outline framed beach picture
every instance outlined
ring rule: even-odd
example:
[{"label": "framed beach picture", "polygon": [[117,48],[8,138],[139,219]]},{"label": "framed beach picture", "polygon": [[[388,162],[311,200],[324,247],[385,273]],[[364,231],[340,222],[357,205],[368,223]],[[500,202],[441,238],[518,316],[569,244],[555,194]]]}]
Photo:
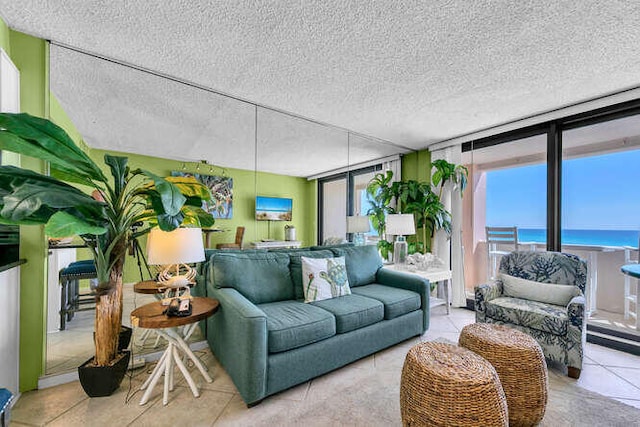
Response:
[{"label": "framed beach picture", "polygon": [[213,200],[210,202],[204,202],[202,207],[216,219],[231,219],[233,214],[233,178],[222,176],[198,174],[178,171],[172,171],[171,176],[177,176],[194,177],[209,188],[212,194]]}]

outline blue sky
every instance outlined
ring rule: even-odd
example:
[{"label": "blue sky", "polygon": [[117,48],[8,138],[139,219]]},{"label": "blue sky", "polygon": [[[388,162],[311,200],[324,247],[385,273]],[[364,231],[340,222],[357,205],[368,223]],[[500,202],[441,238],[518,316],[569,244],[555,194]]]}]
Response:
[{"label": "blue sky", "polygon": [[[562,228],[567,229],[612,229],[631,230],[640,229],[640,150],[622,152],[567,160],[563,162]],[[521,228],[546,228],[546,165],[542,164],[487,172],[487,226],[517,226]]]}]

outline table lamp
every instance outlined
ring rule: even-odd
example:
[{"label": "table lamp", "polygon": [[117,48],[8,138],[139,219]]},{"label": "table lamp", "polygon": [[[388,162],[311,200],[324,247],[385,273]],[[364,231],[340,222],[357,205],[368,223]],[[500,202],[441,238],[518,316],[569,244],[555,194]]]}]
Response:
[{"label": "table lamp", "polygon": [[[148,263],[152,265],[161,265],[165,266],[158,278],[158,282],[167,287],[168,292],[171,288],[175,291],[185,287],[188,291],[190,285],[194,283],[196,271],[186,264],[204,261],[205,257],[201,228],[178,228],[170,232],[163,231],[158,228],[153,228],[149,234],[147,241],[147,253]],[[182,268],[184,274],[179,274]]]},{"label": "table lamp", "polygon": [[353,243],[356,245],[366,245],[366,239],[364,233],[369,232],[370,230],[369,218],[366,216],[347,216],[347,233],[353,233]]},{"label": "table lamp", "polygon": [[389,214],[386,219],[386,234],[396,236],[393,253],[393,263],[399,267],[402,268],[406,266],[406,259],[408,251],[408,245],[404,236],[415,234],[415,229],[414,218],[412,214]]}]

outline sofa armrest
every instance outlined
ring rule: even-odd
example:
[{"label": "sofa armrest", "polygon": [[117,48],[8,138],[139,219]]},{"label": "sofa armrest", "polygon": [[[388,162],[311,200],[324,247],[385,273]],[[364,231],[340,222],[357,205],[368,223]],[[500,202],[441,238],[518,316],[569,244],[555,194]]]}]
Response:
[{"label": "sofa armrest", "polygon": [[571,299],[567,306],[567,312],[570,324],[582,330],[584,325],[584,315],[586,300],[583,295],[578,295]]},{"label": "sofa armrest", "polygon": [[415,292],[419,294],[421,299],[421,307],[423,311],[423,333],[428,330],[429,324],[430,302],[430,281],[417,275],[383,268],[379,268],[376,274],[376,282],[383,285],[399,288]]},{"label": "sofa armrest", "polygon": [[209,287],[209,296],[219,300],[220,306],[218,313],[208,319],[207,339],[211,348],[218,359],[232,379],[244,401],[249,405],[262,399],[266,394],[267,364],[268,353],[267,346],[267,319],[266,314],[236,290],[231,288],[221,288]]},{"label": "sofa armrest", "polygon": [[485,322],[486,310],[485,303],[501,296],[503,292],[503,286],[501,281],[499,280],[492,283],[477,285],[474,288],[475,309],[477,322]]}]

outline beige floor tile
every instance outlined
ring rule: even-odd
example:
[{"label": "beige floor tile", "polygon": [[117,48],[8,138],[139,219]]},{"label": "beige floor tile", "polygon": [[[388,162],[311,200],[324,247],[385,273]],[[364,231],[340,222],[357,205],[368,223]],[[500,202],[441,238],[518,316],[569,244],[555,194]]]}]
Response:
[{"label": "beige floor tile", "polygon": [[458,328],[454,324],[447,316],[437,316],[433,315],[435,316],[430,316],[429,327],[428,331],[449,332],[459,332]]},{"label": "beige floor tile", "polygon": [[607,366],[607,370],[608,369],[626,380],[631,383],[638,388],[638,399],[640,399],[640,364],[635,368],[629,368],[611,367]]},{"label": "beige floor tile", "polygon": [[[87,398],[46,425],[51,427],[80,426],[126,425],[133,421],[150,408],[154,401],[152,400],[144,406],[140,406],[139,402],[142,392],[137,392],[141,382],[135,380],[131,382],[131,387],[129,387],[129,380],[125,378],[120,387],[113,395],[107,397]],[[157,399],[157,396],[152,396],[152,399]]]},{"label": "beige floor tile", "polygon": [[152,403],[148,403],[149,409],[132,423],[135,427],[142,426],[156,427],[161,426],[211,426],[234,396],[234,394],[209,390],[201,390],[199,398],[194,397],[189,388],[180,386],[169,393],[169,400],[167,405],[163,406],[161,395]]},{"label": "beige floor tile", "polygon": [[606,348],[602,346],[587,342],[585,350],[585,355],[594,361],[602,365],[619,367],[640,368],[640,356],[637,356],[627,353]]},{"label": "beige floor tile", "polygon": [[640,390],[628,382],[622,379],[615,374],[604,367],[596,365],[588,365],[584,364],[580,378],[575,382],[578,386],[586,389],[606,396],[615,398],[632,399],[639,398]]},{"label": "beige floor tile", "polygon": [[292,425],[286,421],[294,417],[300,411],[301,403],[284,399],[280,399],[274,396],[265,399],[259,404],[249,409],[240,396],[236,394],[233,397],[220,415],[214,422],[213,426],[285,426]]},{"label": "beige floor tile", "polygon": [[44,425],[54,419],[81,402],[88,399],[79,382],[75,381],[70,383],[47,389],[23,393],[18,400],[11,413],[11,417],[12,421],[25,423],[33,425]]}]

